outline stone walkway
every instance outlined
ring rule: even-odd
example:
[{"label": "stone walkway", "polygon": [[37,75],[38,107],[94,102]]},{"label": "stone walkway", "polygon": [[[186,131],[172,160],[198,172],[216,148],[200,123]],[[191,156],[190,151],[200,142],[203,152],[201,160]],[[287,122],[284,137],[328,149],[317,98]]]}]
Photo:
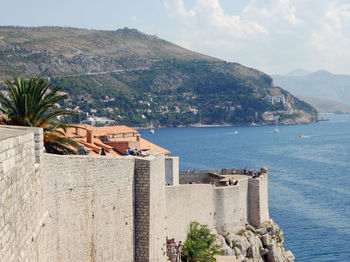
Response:
[{"label": "stone walkway", "polygon": [[217,262],[239,262],[241,261],[235,258],[237,257],[233,256],[222,256],[216,255],[218,256],[215,256]]}]

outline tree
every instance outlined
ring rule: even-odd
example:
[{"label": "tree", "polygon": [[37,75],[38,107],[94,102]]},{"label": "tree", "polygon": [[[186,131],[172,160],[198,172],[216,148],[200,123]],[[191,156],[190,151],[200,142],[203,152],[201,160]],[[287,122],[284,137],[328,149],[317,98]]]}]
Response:
[{"label": "tree", "polygon": [[182,253],[183,259],[188,262],[209,262],[216,261],[214,255],[220,254],[219,250],[220,246],[215,243],[216,239],[215,235],[211,233],[207,225],[202,225],[196,221],[192,221],[189,226],[188,232],[187,233],[187,237],[182,249]]},{"label": "tree", "polygon": [[39,77],[33,77],[27,80],[17,77],[15,77],[13,82],[7,80],[5,83],[9,90],[9,98],[0,93],[0,111],[6,115],[6,119],[3,121],[5,124],[36,127],[41,127],[44,131],[44,143],[46,151],[50,153],[69,154],[75,153],[75,149],[78,145],[76,142],[65,137],[64,134],[67,128],[72,126],[58,122],[58,117],[75,115],[74,111],[62,110],[57,107],[58,103],[68,98],[67,95],[57,93],[63,86],[53,86],[53,84]]}]

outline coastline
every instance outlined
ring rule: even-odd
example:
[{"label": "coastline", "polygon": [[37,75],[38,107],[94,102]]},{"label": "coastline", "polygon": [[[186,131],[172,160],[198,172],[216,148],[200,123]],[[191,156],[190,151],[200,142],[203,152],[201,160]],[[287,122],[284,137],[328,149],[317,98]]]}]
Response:
[{"label": "coastline", "polygon": [[296,125],[309,124],[316,123],[319,121],[316,121],[312,122],[288,122],[275,124],[267,123],[260,122],[252,124],[250,123],[239,123],[233,124],[235,123],[225,124],[203,124],[199,123],[187,125],[167,126],[163,126],[155,127],[151,126],[139,127],[131,127],[138,130],[143,130],[152,129],[157,128],[155,129],[168,128],[192,128],[213,127],[230,127],[228,126],[235,127],[240,127],[244,126],[249,127],[249,126],[253,127],[264,126],[275,126],[292,125]]}]

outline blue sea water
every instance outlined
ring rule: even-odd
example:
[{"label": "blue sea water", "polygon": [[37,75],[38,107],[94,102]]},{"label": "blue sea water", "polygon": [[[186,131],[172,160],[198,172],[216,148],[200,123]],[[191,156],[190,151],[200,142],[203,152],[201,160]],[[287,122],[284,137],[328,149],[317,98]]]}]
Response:
[{"label": "blue sea water", "polygon": [[[164,128],[155,130],[155,134],[151,134],[145,130],[139,131],[143,137],[157,144],[170,150],[172,154],[180,157],[180,170],[201,169],[242,168],[246,167],[257,169],[266,165],[269,169],[269,198],[270,216],[283,229],[285,236],[285,248],[291,250],[295,256],[297,261],[320,262],[325,261],[350,261],[350,115],[327,115],[330,121],[306,125],[278,126],[280,133],[273,133],[274,126],[248,127]],[[305,138],[299,138],[299,134],[303,134]],[[233,133],[238,130],[238,134]]]}]

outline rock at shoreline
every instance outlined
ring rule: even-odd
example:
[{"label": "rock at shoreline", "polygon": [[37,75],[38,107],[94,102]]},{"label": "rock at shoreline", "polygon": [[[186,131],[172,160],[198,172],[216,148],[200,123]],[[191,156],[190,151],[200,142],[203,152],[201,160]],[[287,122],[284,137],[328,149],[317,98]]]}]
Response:
[{"label": "rock at shoreline", "polygon": [[236,256],[237,259],[243,262],[294,262],[294,256],[291,251],[285,251],[283,246],[284,238],[282,231],[277,224],[271,221],[260,228],[256,228],[251,225],[247,224],[246,227],[241,230],[236,234],[232,234],[228,233],[223,236],[223,235],[218,234],[217,243],[222,246],[221,251],[223,255],[232,256]]}]

